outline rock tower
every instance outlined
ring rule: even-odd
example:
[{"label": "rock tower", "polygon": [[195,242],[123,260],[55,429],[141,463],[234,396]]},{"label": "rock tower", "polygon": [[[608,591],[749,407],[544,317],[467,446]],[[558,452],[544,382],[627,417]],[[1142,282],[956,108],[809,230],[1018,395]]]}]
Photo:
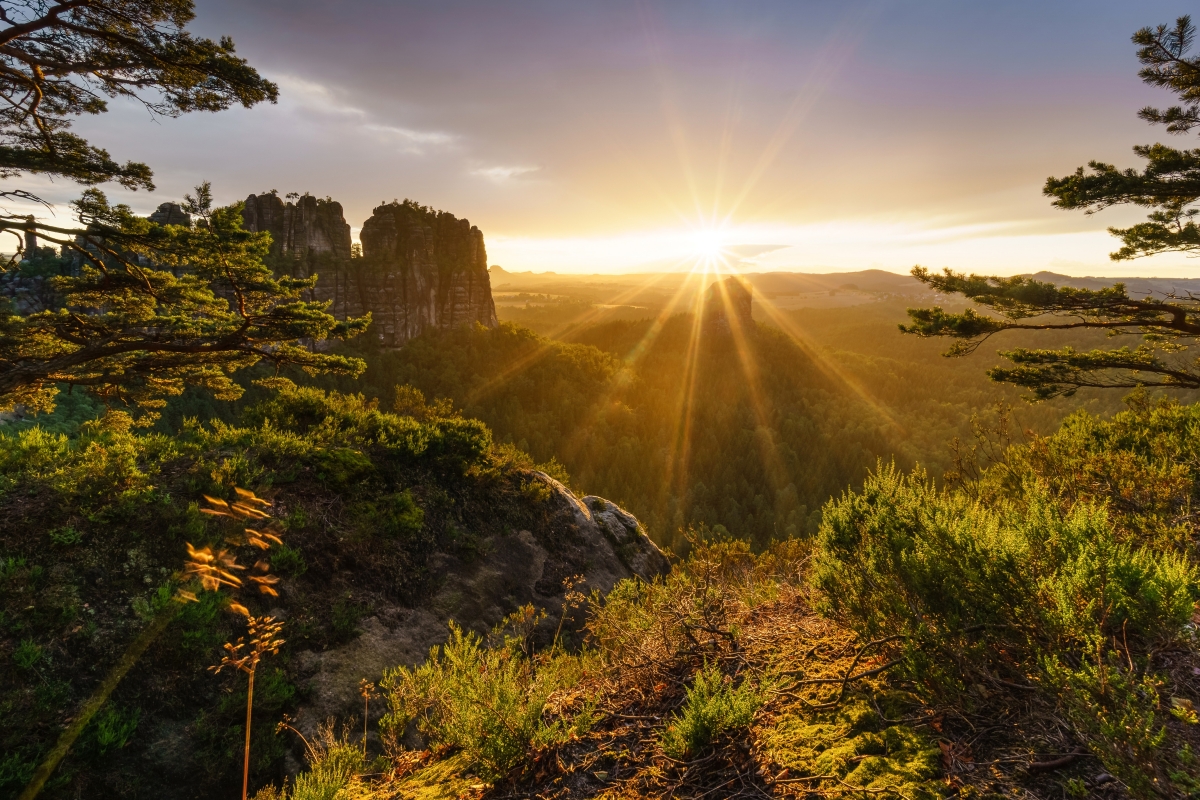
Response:
[{"label": "rock tower", "polygon": [[297,277],[320,276],[310,299],[331,302],[330,312],[341,319],[372,313],[374,334],[384,346],[397,347],[427,330],[479,323],[490,328],[498,325],[489,279],[483,233],[467,221],[408,201],[381,204],[362,225],[362,257],[352,257],[350,231],[339,202],[304,195],[293,204],[274,193],[248,196],[242,216],[246,229],[273,233],[271,258],[274,269]]},{"label": "rock tower", "polygon": [[706,293],[702,311],[702,320],[705,328],[716,331],[729,332],[734,324],[742,330],[747,330],[753,325],[751,317],[752,305],[752,287],[746,282],[737,276],[713,283]]}]

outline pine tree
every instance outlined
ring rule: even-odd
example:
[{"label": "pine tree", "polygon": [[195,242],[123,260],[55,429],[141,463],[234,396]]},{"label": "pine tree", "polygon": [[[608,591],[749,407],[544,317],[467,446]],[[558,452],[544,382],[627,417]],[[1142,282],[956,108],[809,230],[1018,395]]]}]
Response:
[{"label": "pine tree", "polygon": [[[1064,287],[1022,276],[1008,278],[967,275],[946,269],[940,275],[916,266],[912,275],[938,292],[961,295],[995,316],[969,309],[957,314],[938,308],[909,309],[910,323],[900,330],[922,336],[946,336],[959,339],[945,355],[954,356],[969,354],[994,334],[1010,330],[1049,330],[1100,329],[1113,336],[1139,336],[1137,346],[1081,352],[1069,347],[1054,349],[1015,349],[1000,353],[1015,365],[988,371],[992,379],[1027,387],[1039,398],[1068,395],[1083,387],[1124,388],[1147,386],[1200,389],[1200,363],[1185,354],[1200,334],[1200,299],[1187,292],[1132,298],[1122,283],[1098,291]],[[1065,178],[1048,178],[1043,190],[1057,208],[1093,213],[1112,206],[1133,204],[1151,209],[1147,221],[1127,228],[1108,228],[1122,243],[1110,257],[1117,262],[1165,252],[1200,252],[1200,229],[1196,224],[1200,194],[1200,149],[1183,150],[1157,144],[1134,146],[1134,153],[1147,162],[1141,172],[1093,160]],[[1164,109],[1143,108],[1138,116],[1153,124],[1162,124],[1170,134],[1187,134],[1200,125],[1200,56],[1190,54],[1196,31],[1189,16],[1182,16],[1173,27],[1142,28],[1132,36],[1142,68],[1138,74],[1146,83],[1172,91],[1181,103]]]},{"label": "pine tree", "polygon": [[[369,319],[336,322],[323,304],[302,301],[302,291],[315,281],[275,277],[265,263],[270,235],[242,230],[240,207],[214,208],[208,183],[184,204],[195,220],[189,225],[162,225],[135,216],[127,206],[110,204],[102,192],[91,187],[73,204],[79,226],[56,226],[0,208],[0,232],[14,235],[17,253],[1,270],[18,270],[26,234],[59,246],[78,268],[51,281],[62,303],[49,310],[23,315],[0,297],[0,410],[22,404],[34,410],[50,410],[60,385],[84,387],[106,400],[135,404],[151,411],[188,385],[207,387],[224,399],[240,395],[231,373],[263,360],[318,371],[360,374],[363,362],[316,352],[302,343],[362,332]],[[74,117],[107,111],[107,97],[135,98],[154,114],[169,116],[276,100],[278,88],[236,55],[232,40],[196,38],[184,29],[194,16],[192,0],[30,0],[0,4],[0,150],[0,200],[45,201],[13,183],[28,174],[66,178],[88,186],[114,181],[129,189],[154,189],[150,168],[138,162],[116,163],[108,153],[69,131]]]}]

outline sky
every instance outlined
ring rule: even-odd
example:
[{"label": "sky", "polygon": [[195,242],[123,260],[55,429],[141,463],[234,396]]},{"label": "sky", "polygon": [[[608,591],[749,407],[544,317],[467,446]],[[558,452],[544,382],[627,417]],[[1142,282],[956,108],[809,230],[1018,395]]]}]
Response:
[{"label": "sky", "polygon": [[[827,272],[876,268],[902,272],[915,265],[1002,274],[1048,270],[1071,275],[1200,276],[1200,264],[1177,254],[1115,264],[1106,257],[1116,244],[1104,229],[1141,219],[1138,210],[1112,209],[1093,216],[1054,209],[1040,191],[1047,177],[1066,175],[1090,159],[1137,167],[1132,145],[1170,139],[1176,146],[1196,147],[1136,118],[1143,105],[1168,105],[1170,95],[1141,83],[1130,35],[1140,27],[1170,22],[1190,8],[1178,2],[874,0],[506,2],[347,0],[198,0],[195,33],[232,36],[241,55],[281,87],[279,104],[156,120],[135,103],[114,103],[109,113],[80,121],[75,128],[119,160],[138,159],[153,167],[158,191],[131,193],[107,186],[110,195],[145,213],[208,179],[222,203],[271,189],[328,196],[342,202],[354,234],[378,203],[408,197],[468,219],[484,231],[490,262],[515,271],[624,272],[690,268],[697,258],[718,252],[745,271],[788,270]],[[45,192],[60,203],[79,193],[77,187],[59,182]]]}]

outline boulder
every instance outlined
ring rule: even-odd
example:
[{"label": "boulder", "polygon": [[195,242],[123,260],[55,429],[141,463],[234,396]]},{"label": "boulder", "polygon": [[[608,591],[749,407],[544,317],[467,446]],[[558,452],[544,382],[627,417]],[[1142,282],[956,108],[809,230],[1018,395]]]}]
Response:
[{"label": "boulder", "polygon": [[[468,561],[442,552],[434,556],[428,568],[440,578],[432,598],[411,609],[397,605],[374,609],[374,615],[359,622],[359,637],[340,647],[322,652],[306,651],[297,654],[297,668],[305,684],[307,701],[297,714],[297,726],[307,734],[325,719],[361,714],[359,680],[378,681],[385,670],[399,665],[414,666],[425,660],[431,648],[447,640],[449,621],[484,635],[515,609],[528,603],[548,613],[540,631],[542,644],[548,644],[561,617],[566,614],[565,631],[579,631],[587,611],[566,605],[564,580],[582,576],[579,591],[608,593],[620,580],[636,577],[650,582],[670,571],[668,559],[651,541],[635,517],[609,501],[592,495],[580,499],[561,483],[536,470],[528,476],[550,488],[549,501],[557,517],[553,541],[542,541],[526,529],[484,539],[480,557]],[[371,713],[374,720],[383,712],[383,703],[377,702]]]}]

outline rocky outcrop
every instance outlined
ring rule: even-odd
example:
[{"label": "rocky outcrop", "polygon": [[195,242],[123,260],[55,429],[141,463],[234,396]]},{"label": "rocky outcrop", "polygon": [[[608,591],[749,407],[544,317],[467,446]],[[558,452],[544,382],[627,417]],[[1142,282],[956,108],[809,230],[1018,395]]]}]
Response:
[{"label": "rocky outcrop", "polygon": [[[582,575],[581,591],[607,593],[621,580],[636,576],[647,581],[666,574],[671,565],[634,516],[599,496],[579,498],[559,482],[538,471],[529,476],[549,488],[556,521],[554,541],[543,541],[526,529],[486,539],[480,551],[487,555],[466,562],[446,553],[437,553],[427,568],[441,577],[439,588],[429,601],[416,608],[378,608],[373,616],[360,622],[361,636],[342,647],[321,652],[307,651],[297,654],[298,666],[305,679],[307,701],[297,717],[301,730],[310,730],[326,718],[347,716],[359,707],[358,684],[361,679],[377,680],[386,668],[422,663],[432,647],[447,640],[449,620],[483,634],[504,619],[505,609],[529,603],[547,612],[543,639],[550,640],[564,607],[564,579]],[[586,609],[570,611],[565,629],[578,629],[584,620]],[[383,712],[372,708],[373,716]]]},{"label": "rocky outcrop", "polygon": [[191,216],[178,203],[166,202],[159,205],[155,211],[148,216],[149,221],[163,225],[177,225],[190,227],[192,223]]},{"label": "rocky outcrop", "polygon": [[26,275],[17,270],[11,270],[6,272],[0,272],[0,300],[7,300],[12,310],[21,315],[25,315],[61,307],[62,297],[54,290],[49,278],[37,275]]},{"label": "rocky outcrop", "polygon": [[345,220],[341,204],[328,198],[320,199],[308,194],[298,197],[295,202],[286,202],[273,192],[260,195],[248,195],[243,210],[243,221],[245,229],[255,231],[269,231],[272,235],[272,255],[279,259],[286,259],[306,265],[313,261],[315,256],[327,255],[340,263],[351,259],[351,228]]},{"label": "rocky outcrop", "polygon": [[728,332],[732,329],[747,330],[752,326],[752,289],[748,283],[737,277],[732,277],[712,284],[705,297],[702,312],[702,320],[704,328],[718,332]]},{"label": "rocky outcrop", "polygon": [[274,193],[248,196],[243,213],[244,226],[249,230],[272,232],[272,266],[296,277],[319,276],[309,299],[331,302],[330,310],[339,320],[371,313],[374,323],[371,329],[383,346],[396,347],[428,330],[478,323],[492,328],[498,324],[490,286],[482,231],[465,221],[406,200],[378,206],[362,227],[362,258],[352,257],[350,230],[339,203],[306,195],[291,203]]}]

